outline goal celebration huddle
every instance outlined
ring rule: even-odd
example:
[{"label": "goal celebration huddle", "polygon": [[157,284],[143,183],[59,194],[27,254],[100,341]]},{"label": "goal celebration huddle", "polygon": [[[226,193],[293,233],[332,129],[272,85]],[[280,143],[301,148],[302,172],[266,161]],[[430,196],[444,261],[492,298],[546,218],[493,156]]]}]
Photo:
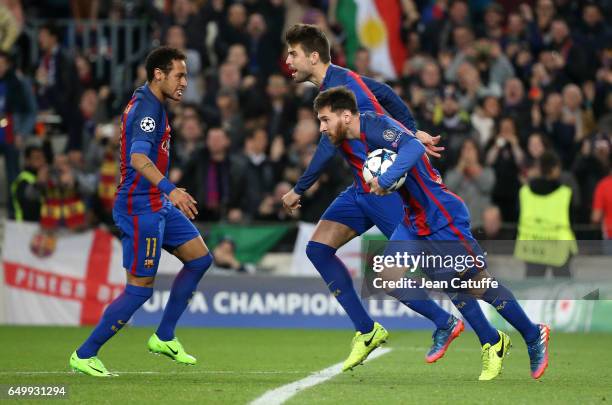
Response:
[{"label": "goal celebration huddle", "polygon": [[[282,203],[289,212],[300,208],[302,197],[339,153],[351,169],[354,183],[337,196],[322,215],[306,247],[306,255],[354,326],[355,334],[342,369],[347,372],[362,364],[374,350],[393,338],[393,333],[370,316],[354,286],[352,277],[335,252],[354,238],[376,226],[389,241],[385,255],[405,253],[403,242],[454,242],[470,256],[483,252],[471,231],[470,214],[460,195],[447,188],[431,161],[446,153],[439,145],[440,138],[419,130],[411,111],[400,97],[387,85],[331,63],[330,44],[322,30],[315,25],[297,24],[288,29],[285,36],[287,51],[286,63],[295,83],[310,82],[320,89],[312,107],[320,123],[320,140],[306,170],[291,190],[282,196]],[[200,362],[178,340],[176,326],[199,283],[206,283],[205,274],[214,259],[192,221],[198,214],[194,191],[176,187],[169,179],[171,129],[164,102],[181,102],[187,85],[188,67],[183,52],[169,47],[159,47],[150,52],[145,62],[147,83],[135,91],[121,117],[120,158],[121,180],[113,206],[113,218],[122,235],[123,263],[127,278],[125,290],[106,309],[100,321],[85,341],[78,344],[69,361],[71,369],[91,376],[104,377],[113,376],[98,356],[100,350],[130,319],[135,312],[151,297],[162,248],[175,256],[184,264],[175,279],[158,328],[143,345],[151,352],[164,355],[181,364],[206,367],[206,361]],[[475,264],[457,274],[461,288],[443,289],[462,319],[448,312],[429,296],[426,288],[384,288],[386,294],[431,321],[433,333],[425,354],[426,363],[439,362],[447,352],[453,350],[453,341],[465,332],[466,323],[474,331],[480,345],[481,363],[478,380],[492,380],[500,375],[512,344],[509,335],[493,327],[482,311],[479,301],[487,303],[522,336],[529,356],[529,372],[535,380],[543,376],[548,366],[550,327],[532,322],[509,289],[487,272],[486,266]],[[435,281],[439,274],[426,274]]]}]

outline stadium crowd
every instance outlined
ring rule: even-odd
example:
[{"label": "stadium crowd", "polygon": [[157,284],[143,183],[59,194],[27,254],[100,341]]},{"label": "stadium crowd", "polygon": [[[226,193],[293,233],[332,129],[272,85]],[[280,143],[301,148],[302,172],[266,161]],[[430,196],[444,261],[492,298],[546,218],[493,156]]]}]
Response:
[{"label": "stadium crowd", "polygon": [[[311,103],[318,90],[308,84],[293,85],[285,62],[284,30],[295,23],[312,23],[324,29],[332,45],[332,62],[384,81],[365,47],[346,53],[347,36],[335,13],[344,0],[209,0],[53,1],[1,0],[0,23],[5,36],[0,44],[0,145],[13,203],[9,214],[20,219],[40,221],[44,228],[63,226],[75,229],[112,221],[111,210],[118,174],[119,117],[134,88],[145,83],[144,66],[134,66],[136,81],[120,95],[112,91],[107,80],[95,80],[88,48],[65,48],[65,32],[52,23],[54,18],[72,18],[80,36],[89,35],[79,22],[88,19],[146,19],[151,47],[165,43],[186,52],[190,80],[182,104],[170,106],[172,133],[170,180],[189,190],[197,200],[201,221],[316,221],[335,196],[353,180],[340,157],[303,196],[302,208],[290,215],[283,210],[280,198],[293,186],[310,161],[320,136]],[[464,198],[483,237],[499,238],[501,223],[517,223],[519,187],[543,175],[539,159],[553,151],[560,161],[560,181],[572,187],[572,224],[608,221],[607,237],[612,239],[612,183],[610,177],[612,148],[612,34],[610,2],[579,2],[568,0],[539,0],[535,2],[444,0],[387,0],[401,2],[403,13],[402,37],[409,53],[399,78],[386,80],[411,108],[420,129],[443,136],[444,158],[434,161],[449,188]],[[22,31],[29,18],[47,18],[49,22],[36,33],[41,56],[35,64],[26,57],[32,45]],[[43,117],[52,113],[61,118],[61,129],[68,139],[62,151],[52,147],[51,134]]]}]

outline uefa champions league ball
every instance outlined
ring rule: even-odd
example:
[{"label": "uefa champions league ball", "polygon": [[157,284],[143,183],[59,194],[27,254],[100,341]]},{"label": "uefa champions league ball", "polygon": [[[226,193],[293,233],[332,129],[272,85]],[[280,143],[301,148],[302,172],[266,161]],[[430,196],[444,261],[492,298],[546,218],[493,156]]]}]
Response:
[{"label": "uefa champions league ball", "polygon": [[[393,151],[386,149],[378,149],[369,153],[363,167],[363,176],[365,181],[368,182],[374,178],[379,176],[386,172],[387,169],[392,165],[396,158],[397,154]],[[399,189],[404,183],[408,173],[403,174],[396,182],[391,185],[388,190],[395,191]]]}]

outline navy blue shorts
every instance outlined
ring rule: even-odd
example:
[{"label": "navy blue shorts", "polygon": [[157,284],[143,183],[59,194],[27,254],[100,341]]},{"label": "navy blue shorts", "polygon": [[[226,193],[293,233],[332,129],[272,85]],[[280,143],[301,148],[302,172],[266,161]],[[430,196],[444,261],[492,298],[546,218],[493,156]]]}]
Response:
[{"label": "navy blue shorts", "polygon": [[176,207],[169,205],[154,213],[139,215],[129,215],[112,210],[115,223],[122,232],[121,239],[123,250],[123,267],[133,275],[140,277],[154,276],[157,271],[161,254],[161,247],[170,252],[178,247],[200,235],[199,231],[187,217]]},{"label": "navy blue shorts", "polygon": [[436,274],[423,270],[433,279],[444,279],[459,276],[463,279],[470,279],[479,271],[486,269],[486,255],[472,234],[468,223],[451,223],[429,235],[420,236],[412,232],[402,221],[392,235],[384,255],[393,255],[406,252],[413,255],[426,254],[453,258],[453,267],[434,268]]},{"label": "navy blue shorts", "polygon": [[321,219],[337,222],[346,225],[360,235],[364,233],[373,226],[376,225],[383,234],[389,239],[398,225],[402,220],[404,215],[403,202],[398,193],[393,193],[388,195],[382,196],[366,193],[360,193],[354,186],[350,186],[337,197],[327,209],[324,213]]}]

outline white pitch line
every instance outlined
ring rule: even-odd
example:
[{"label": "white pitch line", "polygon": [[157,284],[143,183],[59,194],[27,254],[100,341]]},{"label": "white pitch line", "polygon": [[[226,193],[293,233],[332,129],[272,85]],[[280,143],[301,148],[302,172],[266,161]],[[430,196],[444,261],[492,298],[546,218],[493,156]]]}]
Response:
[{"label": "white pitch line", "polygon": [[[334,377],[342,372],[343,363],[337,363],[325,369],[313,373],[309,376],[302,379],[268,391],[250,403],[250,405],[280,405],[298,393],[308,388],[324,382]],[[369,355],[367,362],[388,353],[393,349],[387,348],[382,348]]]},{"label": "white pitch line", "polygon": [[[254,374],[258,375],[265,374],[303,374],[307,370],[296,370],[280,371],[276,370],[246,371],[220,370],[185,371],[177,371],[173,372],[163,371],[121,371],[111,370],[111,372],[116,373],[120,375],[125,374],[140,374],[144,375],[159,374],[235,374],[239,375],[246,374]],[[56,371],[1,371],[0,375],[42,375],[49,374],[47,375],[78,374],[71,371],[62,371],[58,370]]]}]

